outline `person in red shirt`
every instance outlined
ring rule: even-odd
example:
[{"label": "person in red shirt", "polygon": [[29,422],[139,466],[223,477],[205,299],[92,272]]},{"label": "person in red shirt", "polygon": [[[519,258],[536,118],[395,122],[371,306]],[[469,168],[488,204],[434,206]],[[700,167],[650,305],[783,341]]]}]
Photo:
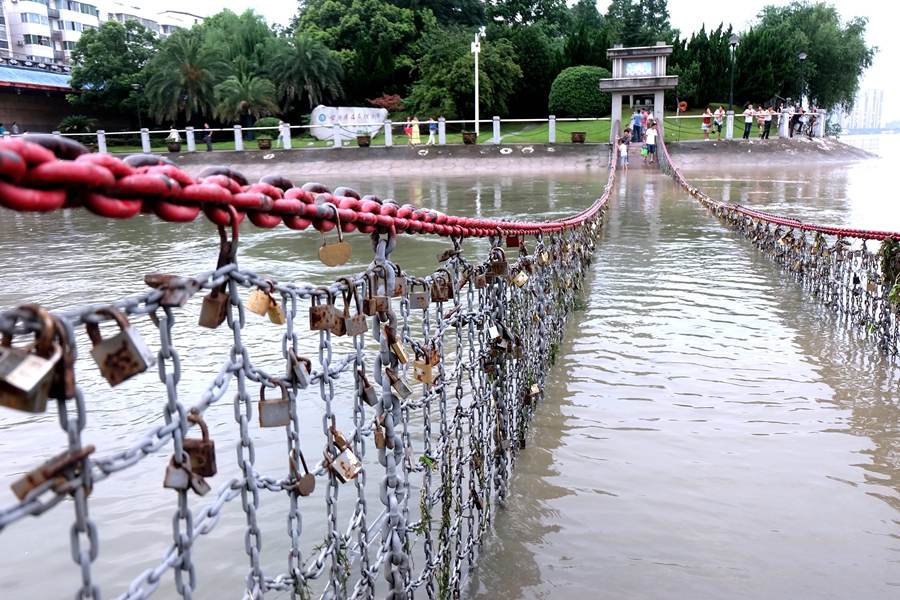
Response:
[{"label": "person in red shirt", "polygon": [[712,118],[712,112],[708,106],[703,115],[702,124],[702,129],[705,141],[709,141],[710,130],[711,126]]}]

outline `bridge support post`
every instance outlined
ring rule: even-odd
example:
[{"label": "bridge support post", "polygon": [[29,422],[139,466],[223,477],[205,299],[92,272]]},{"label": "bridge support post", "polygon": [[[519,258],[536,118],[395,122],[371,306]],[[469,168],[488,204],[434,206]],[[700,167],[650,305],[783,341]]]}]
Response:
[{"label": "bridge support post", "polygon": [[188,152],[196,152],[196,143],[194,129],[192,126],[187,126],[185,130],[185,136],[187,143],[187,148]]},{"label": "bridge support post", "polygon": [[151,148],[149,134],[149,129],[143,127],[140,131],[142,150],[143,153],[151,153]]},{"label": "bridge support post", "polygon": [[493,116],[493,138],[492,142],[498,145],[501,143],[500,130],[500,116]]},{"label": "bridge support post", "polygon": [[548,128],[549,126],[548,135],[548,142],[552,144],[556,142],[556,119],[555,115],[550,115],[549,118]]},{"label": "bridge support post", "polygon": [[96,135],[97,133],[97,140],[98,152],[102,154],[106,154],[107,150],[106,139],[104,130],[97,130]]},{"label": "bridge support post", "polygon": [[244,150],[243,144],[242,131],[242,127],[239,125],[234,125],[234,130],[235,150],[240,151]]},{"label": "bridge support post", "polygon": [[439,117],[438,122],[438,145],[442,146],[446,144],[446,123],[444,117]]},{"label": "bridge support post", "polygon": [[817,114],[816,129],[814,133],[816,137],[824,138],[826,134],[825,130],[826,126],[827,113],[823,110],[819,110]]},{"label": "bridge support post", "polygon": [[286,151],[292,148],[291,139],[290,123],[283,123],[282,127],[283,147]]},{"label": "bridge support post", "polygon": [[390,148],[393,144],[392,137],[392,120],[388,119],[384,121],[385,146]]},{"label": "bridge support post", "polygon": [[728,140],[733,140],[734,115],[734,111],[726,111],[726,119],[725,128],[726,126],[725,139]]},{"label": "bridge support post", "polygon": [[781,138],[789,138],[789,127],[790,109],[781,109],[781,113],[779,123],[778,136]]}]

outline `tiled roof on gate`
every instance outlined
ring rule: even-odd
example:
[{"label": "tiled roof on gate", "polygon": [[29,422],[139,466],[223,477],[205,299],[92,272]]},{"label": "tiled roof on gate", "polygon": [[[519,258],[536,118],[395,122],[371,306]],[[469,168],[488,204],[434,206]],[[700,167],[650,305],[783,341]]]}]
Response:
[{"label": "tiled roof on gate", "polygon": [[56,89],[71,90],[69,82],[71,78],[70,74],[47,72],[35,69],[20,68],[8,66],[0,66],[0,85],[5,86],[10,86],[21,85],[25,87],[50,88]]}]

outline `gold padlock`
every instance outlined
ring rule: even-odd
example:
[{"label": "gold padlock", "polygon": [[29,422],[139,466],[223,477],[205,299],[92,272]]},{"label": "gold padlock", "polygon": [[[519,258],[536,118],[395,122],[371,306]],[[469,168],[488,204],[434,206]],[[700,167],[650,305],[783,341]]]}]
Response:
[{"label": "gold padlock", "polygon": [[331,267],[343,265],[348,261],[352,254],[352,249],[349,244],[343,241],[342,229],[339,215],[337,207],[333,203],[325,202],[322,206],[331,208],[334,213],[334,221],[336,222],[339,241],[337,244],[327,245],[323,230],[322,235],[322,245],[318,252],[318,258],[324,264]]},{"label": "gold padlock", "polygon": [[415,354],[415,358],[412,363],[412,369],[411,373],[413,379],[422,383],[430,385],[434,383],[432,367],[426,354],[417,350]]},{"label": "gold padlock", "polygon": [[394,373],[390,368],[385,368],[385,373],[391,383],[391,385],[394,390],[401,399],[406,399],[411,395],[412,391],[404,380],[396,375]]},{"label": "gold padlock", "polygon": [[[387,338],[391,350],[395,355],[401,364],[405,364],[409,361],[409,357],[401,340],[396,337],[395,331],[393,325],[384,325],[384,332]],[[396,319],[392,319],[392,323],[396,323]]]},{"label": "gold padlock", "polygon": [[519,270],[512,280],[514,284],[521,288],[525,285],[529,278],[523,270]]},{"label": "gold padlock", "polygon": [[270,294],[262,291],[258,287],[252,290],[244,306],[249,311],[262,316],[266,315],[272,302]]}]

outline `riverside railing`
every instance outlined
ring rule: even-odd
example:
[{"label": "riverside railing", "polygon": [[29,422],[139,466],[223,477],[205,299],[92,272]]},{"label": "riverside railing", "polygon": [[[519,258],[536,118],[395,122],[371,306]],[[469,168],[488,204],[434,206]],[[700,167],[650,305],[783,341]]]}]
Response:
[{"label": "riverside railing", "polygon": [[863,230],[806,223],[715,200],[689,183],[672,161],[664,142],[660,141],[658,153],[660,168],[717,217],[768,255],[815,297],[842,317],[847,324],[860,328],[875,339],[883,352],[895,357],[900,353],[900,319],[897,314],[900,303],[900,232]]},{"label": "riverside railing", "polygon": [[[111,592],[119,600],[151,597],[171,570],[175,594],[191,599],[207,576],[191,557],[230,506],[243,512],[246,525],[240,533],[249,564],[242,597],[256,599],[271,591],[294,598],[411,598],[418,590],[429,597],[457,598],[478,548],[508,490],[512,466],[525,444],[525,434],[591,259],[616,171],[611,157],[604,195],[572,218],[537,223],[465,218],[313,183],[299,187],[275,173],[252,185],[239,173],[223,167],[208,168],[195,180],[158,155],[134,155],[124,160],[92,153],[66,138],[34,136],[43,146],[19,139],[0,143],[0,205],[15,211],[45,212],[80,206],[107,218],[129,218],[143,211],[173,222],[192,221],[202,212],[219,227],[219,258],[215,268],[194,277],[147,274],[148,292],[101,306],[84,306],[51,313],[32,303],[0,312],[0,405],[34,413],[57,409],[62,433],[56,445],[43,438],[19,452],[39,456],[55,445],[62,452],[12,485],[19,501],[0,508],[0,531],[67,505],[74,510],[70,552],[82,578],[75,597],[99,599],[98,571],[103,571],[98,528],[89,511],[91,492],[152,455],[171,454],[168,467],[143,485],[170,489],[173,501],[171,541],[160,562]],[[373,259],[366,271],[323,287],[277,281],[239,267],[239,226],[245,217],[257,227],[359,231],[372,237]],[[142,398],[160,397],[164,423],[148,429],[123,431],[129,446],[119,452],[93,446],[85,428],[91,409],[79,385],[85,369],[97,368],[113,387],[131,376],[142,379]],[[178,323],[202,292],[199,327],[232,329],[227,357],[200,396],[189,406],[181,381]],[[403,233],[443,235],[449,242],[431,271],[413,275],[391,260]],[[230,397],[238,439],[236,455],[205,436],[204,412]],[[283,331],[279,360],[273,360],[243,332],[247,319],[266,318]],[[275,458],[254,453],[264,427],[284,431],[284,450]],[[264,535],[258,516],[287,500],[286,531]],[[272,574],[261,567],[260,552],[264,537],[268,548],[280,544],[287,558],[282,571]],[[350,257],[348,244],[323,245],[318,255],[325,265],[341,265]],[[464,243],[470,237],[490,238],[488,255],[470,258]],[[127,319],[158,331],[158,351],[153,353]],[[77,359],[86,349],[75,332],[86,328],[96,363]],[[310,540],[302,525],[315,520],[325,525],[325,538]],[[319,416],[322,431],[302,436],[300,424]],[[207,480],[220,470],[229,472],[214,491]],[[317,334],[313,345],[298,334],[307,326]],[[188,434],[194,423],[204,432],[203,440]]]},{"label": "riverside railing", "polygon": [[[545,119],[501,119],[479,120],[480,125],[490,125],[490,132],[474,137],[475,120],[452,120],[438,118],[435,145],[470,143],[465,139],[470,137],[471,143],[558,143],[578,140],[604,144],[609,138],[610,118],[557,118],[552,115]],[[286,123],[281,127],[253,127],[211,128],[216,144],[227,140],[237,150],[247,149],[254,140],[245,139],[248,133],[265,135],[275,147],[289,148],[327,145],[334,148],[356,145],[358,136],[368,136],[367,144],[387,146],[407,145],[407,138],[403,132],[406,122],[387,120],[383,122],[329,123],[310,125],[293,125]],[[116,152],[118,147],[124,152],[132,152],[137,146],[145,153],[164,148],[171,130],[144,130],[113,132],[103,130],[87,133],[67,133],[53,132],[52,135],[71,138],[100,153]],[[188,127],[177,131],[180,137],[181,149],[192,152],[205,150],[203,129]],[[314,139],[308,131],[314,128],[332,130],[327,140]],[[429,135],[428,120],[419,122],[421,144],[426,144]],[[8,132],[3,138],[12,139]],[[572,137],[572,133],[585,135]]]}]

